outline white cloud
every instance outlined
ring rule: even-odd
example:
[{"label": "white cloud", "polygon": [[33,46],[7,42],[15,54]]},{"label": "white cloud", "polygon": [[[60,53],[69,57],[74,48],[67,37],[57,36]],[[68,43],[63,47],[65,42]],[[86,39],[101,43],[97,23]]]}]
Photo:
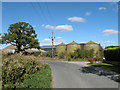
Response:
[{"label": "white cloud", "polygon": [[102,7],[97,8],[100,10],[106,10],[108,8]]},{"label": "white cloud", "polygon": [[104,36],[107,36],[120,33],[120,32],[117,31],[112,29],[108,29],[103,31]]},{"label": "white cloud", "polygon": [[33,25],[33,27],[36,27],[36,25]]},{"label": "white cloud", "polygon": [[98,43],[116,43],[116,41],[101,41]]},{"label": "white cloud", "polygon": [[87,16],[91,15],[91,12],[86,12],[85,15]]},{"label": "white cloud", "polygon": [[71,17],[67,19],[70,21],[73,22],[85,22],[85,19],[81,17]]},{"label": "white cloud", "polygon": [[61,39],[63,37],[56,37],[56,39]]},{"label": "white cloud", "polygon": [[61,43],[62,42],[54,42],[54,45],[57,45]]},{"label": "white cloud", "polygon": [[42,24],[41,26],[44,27],[46,25]]},{"label": "white cloud", "polygon": [[51,29],[55,29],[55,27],[50,25],[45,25],[43,24],[40,26]]},{"label": "white cloud", "polygon": [[51,40],[48,38],[41,40],[44,42],[49,42],[50,44]]},{"label": "white cloud", "polygon": [[72,25],[59,25],[58,26],[57,25],[55,29],[57,30],[64,31],[72,31],[73,30]]},{"label": "white cloud", "polygon": [[67,40],[62,39],[58,41],[64,42]]},{"label": "white cloud", "polygon": [[42,24],[44,25],[40,25],[43,27],[56,30],[65,31],[72,31],[73,30],[72,25],[60,25],[56,26],[46,25]]}]

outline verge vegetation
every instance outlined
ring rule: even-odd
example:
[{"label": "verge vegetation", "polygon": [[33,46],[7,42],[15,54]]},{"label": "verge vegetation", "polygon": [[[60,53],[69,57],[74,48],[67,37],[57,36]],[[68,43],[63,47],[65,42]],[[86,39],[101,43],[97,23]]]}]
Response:
[{"label": "verge vegetation", "polygon": [[51,70],[48,64],[47,64],[43,62],[38,61],[38,59],[32,55],[31,56],[27,55],[28,56],[18,54],[8,55],[3,54],[2,65],[2,88],[52,88],[52,81]]}]

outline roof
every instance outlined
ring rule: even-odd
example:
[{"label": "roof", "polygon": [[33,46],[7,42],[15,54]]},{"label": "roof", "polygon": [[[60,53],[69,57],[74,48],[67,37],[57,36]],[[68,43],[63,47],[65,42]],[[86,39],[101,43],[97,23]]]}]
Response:
[{"label": "roof", "polygon": [[66,46],[66,44],[62,43],[61,43],[56,46]]},{"label": "roof", "polygon": [[3,49],[3,50],[12,49],[16,49],[16,46],[12,45],[9,45],[9,46]]},{"label": "roof", "polygon": [[68,44],[66,45],[80,45],[74,41]]},{"label": "roof", "polygon": [[90,41],[85,44],[96,44],[98,43],[92,42],[94,41]]}]

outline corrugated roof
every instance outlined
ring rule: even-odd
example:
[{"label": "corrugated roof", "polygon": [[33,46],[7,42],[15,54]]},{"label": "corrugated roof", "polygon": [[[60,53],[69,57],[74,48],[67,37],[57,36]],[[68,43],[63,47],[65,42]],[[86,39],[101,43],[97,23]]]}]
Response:
[{"label": "corrugated roof", "polygon": [[74,41],[68,44],[66,45],[80,45]]},{"label": "corrugated roof", "polygon": [[94,41],[90,41],[85,44],[96,44],[98,43],[92,42]]},{"label": "corrugated roof", "polygon": [[62,43],[61,43],[56,46],[66,46],[66,44]]}]

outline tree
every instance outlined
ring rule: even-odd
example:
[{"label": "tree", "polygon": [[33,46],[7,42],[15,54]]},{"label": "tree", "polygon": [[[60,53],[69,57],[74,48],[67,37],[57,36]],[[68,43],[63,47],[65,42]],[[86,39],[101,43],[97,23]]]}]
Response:
[{"label": "tree", "polygon": [[9,32],[5,33],[4,34],[2,37],[2,43],[4,44],[8,44],[9,43],[14,45],[18,48],[16,50],[17,52],[24,51],[25,49],[32,48],[36,48],[40,49],[39,43],[37,38],[36,40],[37,34],[35,34],[35,30],[33,28],[29,23],[23,22],[17,22],[19,23],[12,24],[9,26],[8,31]]}]

